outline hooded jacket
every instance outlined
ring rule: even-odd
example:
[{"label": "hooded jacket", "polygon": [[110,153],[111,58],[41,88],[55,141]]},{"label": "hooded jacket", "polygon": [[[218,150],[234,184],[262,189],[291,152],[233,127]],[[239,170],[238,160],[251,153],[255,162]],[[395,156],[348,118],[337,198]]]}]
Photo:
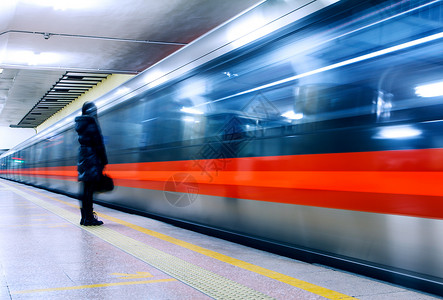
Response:
[{"label": "hooded jacket", "polygon": [[77,168],[78,172],[78,181],[97,181],[99,180],[105,166],[108,162],[106,153],[100,128],[96,119],[94,116],[84,115],[75,118],[75,129],[78,134],[78,140],[80,144]]}]

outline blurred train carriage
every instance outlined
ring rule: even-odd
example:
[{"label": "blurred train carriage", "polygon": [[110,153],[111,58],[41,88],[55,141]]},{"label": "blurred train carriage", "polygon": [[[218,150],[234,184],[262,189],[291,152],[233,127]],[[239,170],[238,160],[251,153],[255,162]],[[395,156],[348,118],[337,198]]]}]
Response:
[{"label": "blurred train carriage", "polygon": [[[441,1],[314,1],[306,5],[296,0],[290,5],[281,1],[267,1],[237,19],[218,28],[96,101],[110,163],[107,169],[117,184],[115,192],[96,196],[101,203],[135,211],[227,237],[306,260],[328,264],[443,294],[443,191],[439,188],[443,166],[443,56],[443,5]],[[1,177],[77,196],[79,188],[76,178],[77,143],[71,116],[60,125],[39,134],[1,156]],[[272,10],[276,20],[260,27],[266,32],[252,40],[241,36],[222,44],[235,24]]]}]

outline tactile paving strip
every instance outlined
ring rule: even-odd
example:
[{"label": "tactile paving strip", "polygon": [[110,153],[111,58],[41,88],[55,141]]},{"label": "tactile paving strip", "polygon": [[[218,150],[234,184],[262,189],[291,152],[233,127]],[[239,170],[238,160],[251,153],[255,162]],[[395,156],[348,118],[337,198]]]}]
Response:
[{"label": "tactile paving strip", "polygon": [[165,273],[215,299],[273,299],[273,298],[238,283],[229,279],[187,262],[172,255],[166,253],[126,236],[104,226],[90,227],[86,227],[78,225],[79,219],[78,215],[12,187],[8,187],[13,191],[39,206],[48,210],[77,226],[85,230],[129,254],[134,256]]}]

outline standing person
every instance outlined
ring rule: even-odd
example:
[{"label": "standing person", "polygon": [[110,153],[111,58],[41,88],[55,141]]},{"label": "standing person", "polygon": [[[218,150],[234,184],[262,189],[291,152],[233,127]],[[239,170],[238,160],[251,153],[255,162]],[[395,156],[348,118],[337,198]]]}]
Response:
[{"label": "standing person", "polygon": [[93,211],[93,195],[96,184],[99,180],[105,166],[108,162],[100,127],[97,118],[97,108],[93,102],[85,102],[82,108],[82,116],[75,117],[75,129],[78,134],[78,140],[80,144],[79,154],[77,167],[78,171],[78,181],[83,182],[83,193],[81,199],[81,219],[80,224],[86,226],[103,225],[102,221],[98,220],[96,215]]}]

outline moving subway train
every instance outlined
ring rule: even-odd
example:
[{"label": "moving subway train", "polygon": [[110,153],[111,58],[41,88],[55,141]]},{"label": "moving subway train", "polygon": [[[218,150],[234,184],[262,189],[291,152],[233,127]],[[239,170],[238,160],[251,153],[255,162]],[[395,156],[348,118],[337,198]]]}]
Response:
[{"label": "moving subway train", "polygon": [[[266,1],[212,31],[96,101],[110,163],[105,171],[115,179],[116,188],[112,193],[96,195],[96,200],[115,207],[132,210],[226,236],[309,261],[328,264],[393,281],[443,295],[443,79],[443,2],[434,0],[348,1],[301,1]],[[76,169],[78,142],[73,126],[76,113],[1,156],[1,177],[77,196],[79,192]]]}]

